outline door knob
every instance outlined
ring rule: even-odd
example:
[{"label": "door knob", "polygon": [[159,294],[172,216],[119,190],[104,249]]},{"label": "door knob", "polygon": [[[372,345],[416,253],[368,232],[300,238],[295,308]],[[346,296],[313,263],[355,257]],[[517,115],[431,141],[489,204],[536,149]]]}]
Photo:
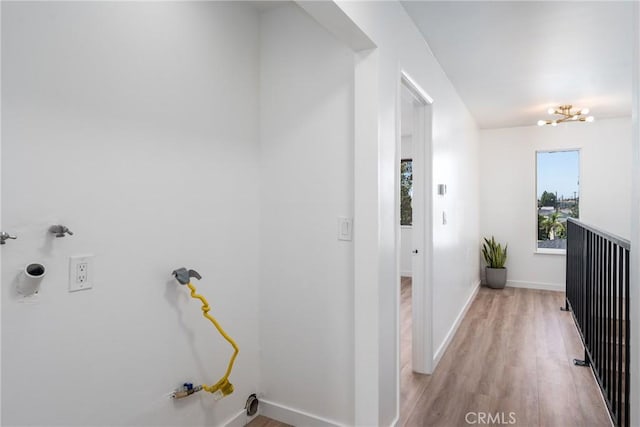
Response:
[{"label": "door knob", "polygon": [[418,254],[418,250],[416,249],[415,248],[412,252],[415,254]]}]

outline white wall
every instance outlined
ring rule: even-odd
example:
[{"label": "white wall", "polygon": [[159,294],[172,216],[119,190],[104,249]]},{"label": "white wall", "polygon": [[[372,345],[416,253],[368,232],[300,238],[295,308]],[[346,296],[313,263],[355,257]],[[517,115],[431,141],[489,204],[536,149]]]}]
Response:
[{"label": "white wall", "polygon": [[556,127],[542,127],[534,126],[480,131],[481,148],[480,152],[481,166],[480,176],[481,188],[481,236],[494,235],[498,240],[509,244],[509,257],[507,263],[509,284],[515,286],[528,286],[564,290],[565,274],[565,256],[534,253],[537,239],[536,193],[536,150],[580,149],[580,220],[625,238],[630,237],[631,151],[631,118],[599,120],[589,124],[569,124]]},{"label": "white wall", "polygon": [[412,136],[410,135],[402,135],[401,140],[401,159],[412,159],[413,157],[413,145]]},{"label": "white wall", "polygon": [[[269,400],[338,422],[352,425],[358,405],[374,415],[375,425],[390,425],[398,413],[398,267],[396,261],[396,127],[400,69],[404,69],[434,99],[433,182],[448,184],[448,196],[434,200],[434,350],[444,344],[478,278],[477,127],[402,6],[396,2],[339,2],[341,8],[376,45],[378,88],[371,105],[379,106],[375,162],[379,180],[371,180],[378,245],[370,249],[378,261],[368,266],[380,280],[361,304],[376,315],[368,325],[380,351],[361,360],[354,360],[353,243],[336,241],[336,216],[353,216],[353,53],[293,7],[267,11],[261,21],[246,6],[217,3],[2,3],[3,68],[3,228],[21,237],[3,248],[2,284],[11,283],[22,265],[37,259],[50,269],[37,304],[20,304],[10,285],[2,288],[3,420],[4,424],[218,425],[242,408],[246,396],[257,388],[258,364],[262,369],[261,387]],[[213,381],[222,372],[230,352],[168,272],[181,265],[198,268],[205,277],[199,287],[242,350],[232,379],[237,392],[216,404],[205,394],[182,402],[167,401],[166,394],[185,379]],[[67,256],[80,253],[96,253],[96,289],[67,294]],[[46,227],[59,221],[72,228],[76,236],[47,241]],[[371,379],[367,393],[354,392],[354,364]],[[440,224],[442,210],[449,214],[448,225]],[[258,363],[258,329],[262,355]]]},{"label": "white wall", "polygon": [[260,45],[261,53],[260,94],[262,173],[261,179],[262,241],[260,309],[261,389],[269,401],[342,424],[353,425],[353,374],[354,362],[353,333],[353,242],[337,240],[337,216],[353,217],[353,95],[354,53],[337,40],[297,6],[291,5],[267,11],[261,15]]},{"label": "white wall", "polygon": [[[2,248],[2,425],[219,425],[240,411],[258,383],[258,188],[258,18],[246,5],[218,3],[52,3],[2,2],[2,205],[3,229],[19,235]],[[183,401],[170,401],[166,395],[185,380],[215,382],[224,372],[231,350],[201,315],[200,306],[169,274],[180,265],[195,268],[205,277],[196,286],[212,305],[212,312],[241,347],[232,379],[236,393],[216,403],[206,392]],[[74,293],[67,293],[68,256],[88,253],[95,254],[95,289]],[[43,262],[49,268],[37,300],[22,303],[14,291],[18,270],[31,261]],[[67,225],[76,235],[56,240],[46,233],[49,226],[58,222]]]},{"label": "white wall", "polygon": [[[355,362],[369,368],[369,381],[356,379],[357,383],[375,391],[356,390],[356,411],[363,419],[366,412],[378,407],[377,425],[390,425],[398,414],[398,363],[397,356],[398,322],[398,266],[396,260],[396,225],[398,221],[395,197],[397,164],[400,154],[396,143],[398,111],[397,105],[400,85],[400,69],[405,70],[433,99],[433,183],[447,183],[448,193],[446,197],[435,198],[435,184],[432,193],[434,198],[433,251],[433,323],[434,351],[446,341],[457,318],[479,280],[478,239],[477,126],[415,26],[399,2],[359,2],[339,1],[339,6],[377,46],[376,55],[379,90],[371,101],[379,105],[377,146],[371,146],[376,152],[370,160],[378,163],[378,180],[370,183],[375,188],[378,198],[367,199],[362,203],[371,203],[371,213],[377,212],[378,234],[378,246],[369,249],[379,262],[370,267],[377,269],[379,279],[378,288],[368,287],[368,298],[363,298],[361,304],[367,304],[378,313],[369,324],[380,325],[377,337],[379,351],[377,363],[373,364],[363,359]],[[449,220],[446,226],[439,222],[442,211],[447,211]],[[363,327],[355,333],[368,333]],[[377,395],[377,402],[371,400]]]},{"label": "white wall", "polygon": [[[632,152],[632,185],[631,224],[630,239],[631,243],[630,260],[630,301],[631,307],[637,307],[640,299],[640,250],[637,249],[640,245],[640,5],[636,2],[633,10],[634,34],[633,43],[632,102],[632,134],[631,138]],[[631,416],[630,421],[631,425],[640,425],[640,375],[638,369],[632,369],[630,373],[631,377],[630,384],[630,406]],[[639,357],[640,330],[637,326],[631,328],[630,348],[632,363],[638,363]],[[630,325],[640,325],[640,312],[636,310],[630,310]]]},{"label": "white wall", "polygon": [[[401,226],[401,239],[400,262],[400,275],[410,277],[412,274],[412,238],[413,230],[412,226]],[[413,159],[413,143],[411,135],[403,135],[401,138],[401,159]],[[412,107],[410,103],[408,107]]]}]

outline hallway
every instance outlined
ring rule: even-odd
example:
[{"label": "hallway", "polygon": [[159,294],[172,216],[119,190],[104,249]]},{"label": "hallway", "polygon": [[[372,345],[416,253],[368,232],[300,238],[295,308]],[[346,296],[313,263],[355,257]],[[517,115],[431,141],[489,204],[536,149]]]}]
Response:
[{"label": "hallway", "polygon": [[[571,360],[583,357],[583,348],[570,314],[559,310],[563,303],[564,293],[512,288],[501,290],[481,288],[439,365],[432,376],[413,374],[410,367],[411,299],[411,280],[403,277],[401,296],[402,303],[401,394],[401,425],[409,427],[426,426],[460,426],[472,424],[510,424],[534,426],[610,426],[608,414],[590,369],[574,367]],[[479,422],[485,413],[498,418],[496,423]]]}]

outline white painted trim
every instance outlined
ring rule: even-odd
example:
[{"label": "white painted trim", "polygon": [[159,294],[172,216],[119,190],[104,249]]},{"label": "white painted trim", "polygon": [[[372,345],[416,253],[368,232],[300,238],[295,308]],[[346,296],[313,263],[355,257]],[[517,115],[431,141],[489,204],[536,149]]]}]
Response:
[{"label": "white painted trim", "polygon": [[401,277],[412,277],[412,272],[410,271],[401,271],[400,274]]},{"label": "white painted trim", "polygon": [[351,20],[334,1],[311,1],[297,0],[294,2],[304,10],[329,32],[348,46],[355,52],[376,48],[375,44],[362,29]]},{"label": "white painted trim", "polygon": [[243,409],[223,423],[223,426],[228,427],[244,427],[255,418],[259,415],[260,412],[253,416],[246,416],[246,409]]},{"label": "white painted trim", "polygon": [[[402,152],[402,129],[401,122],[403,102],[402,99],[402,81],[399,81],[396,89],[395,108],[395,131],[396,135],[395,142],[395,155],[394,164],[395,168],[394,179],[394,193],[395,221],[394,226],[395,242],[394,246],[395,252],[395,271],[399,272],[402,258],[402,249],[401,240],[402,232],[400,223],[401,213],[401,204],[400,177],[401,163],[403,159]],[[401,348],[401,340],[400,336],[401,328],[400,314],[401,296],[401,275],[396,275],[397,281],[394,304],[395,316],[395,340],[394,344],[396,353],[395,356],[394,388],[395,394],[395,414],[394,418],[400,414],[400,376],[401,364],[400,360]],[[415,221],[417,211],[414,206],[413,213],[412,224],[416,224],[416,230],[420,229],[419,224]],[[420,279],[420,274],[415,278],[412,277],[412,292],[413,292],[415,281]],[[413,320],[412,344],[415,336],[415,320]],[[418,344],[411,347],[414,355],[417,352]],[[415,269],[415,261],[412,255],[411,260],[412,269]],[[415,295],[412,295],[412,304],[415,305]],[[416,180],[416,176],[414,171],[413,177],[414,183]],[[415,205],[416,200],[414,198],[411,205]],[[413,319],[415,319],[415,310],[413,310]],[[415,248],[415,242],[412,242],[413,247]],[[410,234],[414,234],[415,230]]]},{"label": "white painted trim", "polygon": [[566,250],[564,249],[559,249],[541,248],[537,248],[534,252],[534,254],[541,255],[555,255],[566,256]]},{"label": "white painted trim", "polygon": [[409,74],[402,70],[401,74],[401,78],[406,87],[412,91],[414,96],[419,100],[423,101],[426,104],[433,104],[434,100],[425,92]]},{"label": "white painted trim", "polygon": [[433,359],[433,369],[435,370],[456,333],[462,321],[466,315],[474,300],[480,288],[481,281],[479,279],[474,286],[470,295],[467,299],[462,309],[458,315],[454,323],[446,335],[444,340],[435,353]]},{"label": "white painted trim", "polygon": [[[413,156],[414,166],[414,182],[422,183],[422,188],[417,187],[421,197],[414,198],[414,212],[417,216],[412,236],[413,249],[418,249],[420,258],[412,256],[412,277],[414,278],[412,300],[412,364],[414,371],[429,374],[433,372],[432,356],[433,352],[433,304],[432,297],[433,247],[432,214],[433,206],[432,181],[433,165],[432,142],[432,108],[433,100],[404,69],[400,68],[396,97],[397,118],[401,118],[402,92],[403,88],[409,91],[414,99],[413,106],[413,128],[412,133],[415,139]],[[397,376],[398,398],[398,411],[400,406],[399,400],[400,390],[399,370],[400,348],[400,334],[398,329],[397,334],[397,351],[398,369]],[[401,157],[401,122],[397,119],[396,124],[397,139],[396,155]],[[399,270],[401,248],[397,246],[397,261]],[[399,192],[396,198],[397,211],[399,216]],[[398,328],[400,327],[399,316],[399,302],[398,300],[397,315]],[[397,234],[396,245],[400,240],[400,230],[396,230]],[[399,182],[395,186],[399,190]]]},{"label": "white painted trim", "polygon": [[[640,227],[638,219],[640,218],[640,6],[639,2],[634,2],[633,18],[634,26],[633,48],[632,99],[632,179],[631,236],[629,297],[632,307],[637,307],[640,299]],[[630,375],[630,425],[640,425],[640,369],[634,369],[632,364]],[[629,340],[631,363],[637,363],[640,359],[640,328],[632,326]],[[630,324],[635,326],[640,325],[640,311],[635,309],[630,312]]]},{"label": "white painted trim", "polygon": [[[381,247],[379,237],[380,226],[379,169],[379,95],[379,62],[376,44],[340,7],[335,1],[311,2],[296,0],[296,4],[302,8],[323,27],[354,50],[354,222],[356,226],[354,230],[354,305],[353,309],[354,327],[354,425],[359,426],[377,425],[379,417],[379,380],[380,375],[379,360],[379,299]],[[305,425],[305,422],[292,424]]]},{"label": "white painted trim", "polygon": [[[535,190],[533,195],[534,201],[531,211],[535,212],[535,223],[537,228],[538,221],[538,187],[537,189],[538,181],[538,153],[544,153],[561,152],[578,151],[579,168],[579,184],[582,177],[583,177],[582,162],[583,155],[582,148],[579,147],[575,148],[565,148],[559,149],[537,150],[534,151],[535,179]],[[538,248],[538,228],[529,231],[535,235],[534,242],[535,245],[534,250],[534,254],[566,255],[566,249],[556,249]],[[582,186],[578,184],[578,201],[582,200]],[[580,207],[580,202],[577,206]]]},{"label": "white painted trim", "polygon": [[558,291],[565,292],[565,284],[544,283],[538,282],[534,282],[514,280],[507,280],[506,287],[521,288],[532,289],[554,291]]},{"label": "white painted trim", "polygon": [[359,52],[355,55],[354,102],[355,109],[354,116],[355,125],[354,156],[354,245],[354,383],[355,392],[354,425],[359,426],[377,425],[379,418],[379,379],[380,375],[379,358],[380,347],[379,326],[380,239],[380,217],[379,178],[378,115],[379,109],[378,102],[378,54],[376,50],[366,52]]},{"label": "white painted trim", "polygon": [[300,410],[277,403],[266,400],[260,400],[261,415],[282,422],[295,426],[316,427],[343,427],[344,425],[336,421],[325,418]]}]

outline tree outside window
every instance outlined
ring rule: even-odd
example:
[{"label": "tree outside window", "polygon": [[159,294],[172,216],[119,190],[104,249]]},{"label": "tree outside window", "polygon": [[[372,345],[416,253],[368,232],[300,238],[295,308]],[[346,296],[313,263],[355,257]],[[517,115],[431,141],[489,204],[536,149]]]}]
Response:
[{"label": "tree outside window", "polygon": [[537,152],[537,245],[538,249],[566,250],[566,224],[568,218],[579,218],[579,150]]},{"label": "tree outside window", "polygon": [[400,178],[400,209],[401,225],[406,226],[412,226],[412,197],[413,193],[412,182],[412,159],[404,159],[401,161]]}]

